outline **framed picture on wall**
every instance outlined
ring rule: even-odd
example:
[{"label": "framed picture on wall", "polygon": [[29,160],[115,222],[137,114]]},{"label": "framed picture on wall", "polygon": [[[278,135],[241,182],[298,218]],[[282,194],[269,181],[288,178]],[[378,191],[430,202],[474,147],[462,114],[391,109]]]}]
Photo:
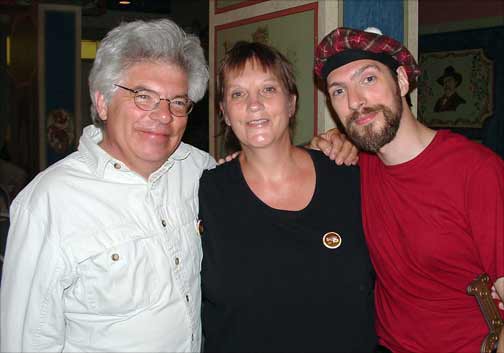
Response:
[{"label": "framed picture on wall", "polygon": [[494,68],[493,61],[487,58],[483,49],[472,49],[456,50],[424,53],[420,55],[420,62],[422,73],[419,83],[419,102],[418,111],[419,119],[429,126],[434,127],[463,128],[481,128],[486,118],[493,115],[493,87]]},{"label": "framed picture on wall", "polygon": [[244,7],[250,6],[259,3],[264,2],[269,0],[214,0],[215,2],[215,12],[216,14],[225,12]]},{"label": "framed picture on wall", "polygon": [[[76,149],[81,132],[81,17],[81,10],[79,6],[42,4],[38,8],[38,18],[40,30],[38,48],[38,86],[39,142],[39,168],[43,169],[68,155]],[[46,36],[45,32],[52,33],[59,33],[59,36]],[[61,24],[65,24],[64,29]]]},{"label": "framed picture on wall", "polygon": [[[275,47],[290,60],[294,67],[299,93],[298,108],[296,119],[296,124],[293,139],[295,144],[307,143],[317,131],[317,90],[313,77],[313,62],[314,50],[318,41],[317,35],[318,31],[318,2],[308,4],[234,22],[227,23],[215,27],[214,48],[215,75],[217,75],[218,65],[225,54],[236,42],[241,40],[261,42]],[[219,157],[226,154],[220,135],[220,123],[218,119],[218,114],[215,114],[214,129],[215,155]]]}]

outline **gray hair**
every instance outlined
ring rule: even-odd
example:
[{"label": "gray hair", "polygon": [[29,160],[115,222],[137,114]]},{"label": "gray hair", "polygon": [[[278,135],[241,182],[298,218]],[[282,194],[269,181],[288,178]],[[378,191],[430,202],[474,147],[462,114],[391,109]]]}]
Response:
[{"label": "gray hair", "polygon": [[145,21],[140,20],[121,24],[108,33],[101,43],[96,55],[89,77],[89,86],[92,103],[91,108],[91,117],[95,126],[102,128],[104,123],[100,118],[96,109],[95,92],[99,92],[104,95],[108,105],[116,88],[113,84],[120,81],[125,71],[135,63],[147,61],[165,61],[178,66],[187,72],[188,79],[188,97],[195,102],[201,100],[205,94],[209,76],[208,69],[202,48],[199,40],[196,36],[186,33],[173,21],[166,19],[161,20]]}]

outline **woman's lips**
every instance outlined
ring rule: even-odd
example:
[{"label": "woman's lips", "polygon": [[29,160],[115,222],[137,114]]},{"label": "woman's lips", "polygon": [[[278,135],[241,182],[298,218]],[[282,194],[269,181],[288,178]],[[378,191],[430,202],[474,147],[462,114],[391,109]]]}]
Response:
[{"label": "woman's lips", "polygon": [[253,127],[262,127],[268,123],[270,121],[267,119],[254,119],[256,120],[252,120],[248,122],[247,121],[247,125]]}]

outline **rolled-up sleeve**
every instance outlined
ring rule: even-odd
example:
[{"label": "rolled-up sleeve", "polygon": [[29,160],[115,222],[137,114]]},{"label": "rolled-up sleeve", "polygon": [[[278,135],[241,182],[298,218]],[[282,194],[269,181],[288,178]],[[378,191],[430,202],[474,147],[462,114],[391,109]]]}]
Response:
[{"label": "rolled-up sleeve", "polygon": [[8,236],[1,288],[0,343],[2,352],[45,351],[57,352],[62,350],[64,342],[64,330],[65,326],[63,304],[63,290],[68,285],[67,266],[59,245],[58,237],[51,233],[51,228],[47,223],[48,214],[44,217],[35,214],[21,204],[15,201],[11,209],[11,225]]}]

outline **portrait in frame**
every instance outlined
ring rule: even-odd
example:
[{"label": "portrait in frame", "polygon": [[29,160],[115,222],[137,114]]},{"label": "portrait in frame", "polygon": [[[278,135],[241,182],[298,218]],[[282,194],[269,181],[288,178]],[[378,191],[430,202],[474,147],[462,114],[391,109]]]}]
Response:
[{"label": "portrait in frame", "polygon": [[418,116],[419,120],[432,127],[465,128],[481,128],[486,118],[493,116],[493,61],[487,58],[482,48],[470,49],[434,52],[421,54],[419,60],[422,72],[419,82],[419,93]]},{"label": "portrait in frame", "polygon": [[[313,77],[313,55],[317,42],[318,24],[317,20],[318,14],[318,4],[316,2],[271,13],[221,25],[215,27],[215,49],[214,53],[215,75],[217,75],[219,63],[226,53],[236,42],[241,40],[261,42],[275,47],[293,63],[299,93],[298,108],[296,116],[296,122],[292,141],[296,144],[308,142],[317,130],[317,90]],[[220,134],[220,123],[218,119],[218,114],[215,114],[214,129],[215,155],[219,157],[228,153],[224,148]]]}]

